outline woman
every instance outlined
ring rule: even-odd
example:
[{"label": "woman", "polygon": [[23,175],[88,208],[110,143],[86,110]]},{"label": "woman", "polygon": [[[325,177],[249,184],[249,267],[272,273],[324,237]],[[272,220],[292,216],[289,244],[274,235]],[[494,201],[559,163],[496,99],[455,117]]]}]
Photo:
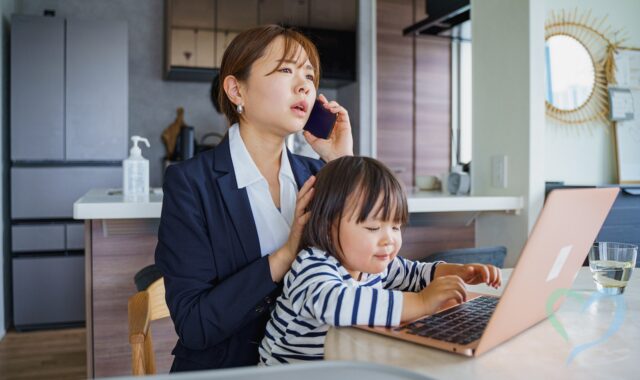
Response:
[{"label": "woman", "polygon": [[[175,358],[171,372],[251,365],[258,364],[258,345],[263,336],[271,305],[281,292],[280,283],[290,267],[298,251],[302,229],[309,216],[305,209],[313,195],[314,176],[324,162],[291,154],[283,142],[288,135],[302,130],[314,103],[319,79],[318,51],[307,38],[292,30],[271,25],[248,30],[237,36],[226,50],[221,63],[219,105],[232,125],[222,142],[214,149],[203,153],[192,159],[169,167],[165,173],[164,196],[155,260],[164,277],[167,302],[179,339],[173,351]],[[328,140],[319,139],[305,132],[305,138],[325,162],[352,153],[351,128],[347,111],[337,103],[321,95],[317,98],[338,117],[332,134]]]}]

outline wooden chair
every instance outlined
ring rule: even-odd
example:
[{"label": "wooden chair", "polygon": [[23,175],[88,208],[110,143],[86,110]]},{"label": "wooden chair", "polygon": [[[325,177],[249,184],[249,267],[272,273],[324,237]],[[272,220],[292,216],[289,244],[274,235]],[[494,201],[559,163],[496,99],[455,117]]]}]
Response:
[{"label": "wooden chair", "polygon": [[129,298],[128,303],[129,339],[132,352],[132,371],[133,375],[156,374],[156,369],[155,356],[153,348],[153,343],[150,322],[156,320],[169,317],[169,311],[166,304],[165,297],[164,279],[160,278],[152,283],[146,290],[138,292]]}]

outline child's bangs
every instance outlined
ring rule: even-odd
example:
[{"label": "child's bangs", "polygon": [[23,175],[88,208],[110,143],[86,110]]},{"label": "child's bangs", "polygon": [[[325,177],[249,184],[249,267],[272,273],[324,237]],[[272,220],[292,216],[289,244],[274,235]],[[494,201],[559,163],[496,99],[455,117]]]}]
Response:
[{"label": "child's bangs", "polygon": [[[369,216],[373,216],[385,221],[390,221],[403,225],[407,223],[408,217],[408,208],[405,194],[399,182],[385,176],[378,176],[374,171],[372,176],[364,175],[354,191],[354,201],[353,203],[356,207],[352,215],[357,215],[356,223],[360,223],[366,220]],[[367,183],[366,187],[363,183]]]}]

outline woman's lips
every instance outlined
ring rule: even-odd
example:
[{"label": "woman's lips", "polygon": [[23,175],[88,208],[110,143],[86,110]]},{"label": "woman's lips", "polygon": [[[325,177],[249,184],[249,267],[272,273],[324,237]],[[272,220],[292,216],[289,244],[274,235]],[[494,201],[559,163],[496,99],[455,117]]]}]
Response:
[{"label": "woman's lips", "polygon": [[299,117],[303,117],[307,115],[308,105],[306,101],[300,101],[295,103],[290,107],[290,108],[295,115]]}]

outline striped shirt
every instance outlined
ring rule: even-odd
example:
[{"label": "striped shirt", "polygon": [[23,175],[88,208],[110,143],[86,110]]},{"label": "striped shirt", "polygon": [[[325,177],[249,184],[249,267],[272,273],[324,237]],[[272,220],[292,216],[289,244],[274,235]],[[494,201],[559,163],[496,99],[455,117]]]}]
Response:
[{"label": "striped shirt", "polygon": [[362,274],[362,278],[358,281],[352,277],[336,258],[321,250],[306,248],[299,253],[290,270],[285,277],[283,293],[277,300],[259,349],[261,366],[300,361],[322,360],[324,356],[324,342],[329,326],[344,326],[361,325],[390,327],[399,325],[403,300],[402,291],[419,291],[428,285],[435,267],[434,263],[413,262],[397,256],[381,274]]}]

